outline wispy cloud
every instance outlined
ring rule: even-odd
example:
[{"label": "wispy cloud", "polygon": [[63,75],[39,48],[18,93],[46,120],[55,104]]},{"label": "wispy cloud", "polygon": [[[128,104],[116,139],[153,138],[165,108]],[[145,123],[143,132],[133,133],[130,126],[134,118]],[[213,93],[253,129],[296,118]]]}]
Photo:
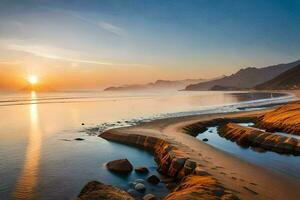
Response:
[{"label": "wispy cloud", "polygon": [[95,27],[97,27],[101,29],[111,33],[117,36],[126,36],[126,31],[122,28],[111,23],[109,23],[103,20],[96,22],[95,21],[88,18],[84,17],[81,15],[72,11],[68,13],[73,17],[82,21]]},{"label": "wispy cloud", "polygon": [[49,59],[60,60],[66,61],[74,63],[80,63],[91,64],[109,66],[132,66],[130,67],[137,66],[135,67],[141,66],[145,67],[146,65],[141,64],[129,63],[124,63],[106,62],[96,59],[90,59],[84,58],[80,52],[75,51],[66,49],[50,47],[49,46],[33,45],[27,45],[11,44],[7,47],[11,50],[23,52],[31,54],[35,56],[36,56]]},{"label": "wispy cloud", "polygon": [[106,22],[102,21],[101,20],[98,24],[98,26],[107,31],[120,36],[124,36],[125,35],[125,31],[121,28]]},{"label": "wispy cloud", "polygon": [[0,65],[18,65],[22,63],[21,61],[1,61],[0,59]]}]

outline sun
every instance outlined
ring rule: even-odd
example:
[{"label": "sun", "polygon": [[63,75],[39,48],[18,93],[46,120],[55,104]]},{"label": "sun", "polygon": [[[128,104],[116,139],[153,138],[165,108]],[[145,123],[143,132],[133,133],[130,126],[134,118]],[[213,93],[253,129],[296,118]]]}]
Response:
[{"label": "sun", "polygon": [[28,78],[28,82],[32,85],[34,85],[38,83],[38,77],[34,75],[30,75]]}]

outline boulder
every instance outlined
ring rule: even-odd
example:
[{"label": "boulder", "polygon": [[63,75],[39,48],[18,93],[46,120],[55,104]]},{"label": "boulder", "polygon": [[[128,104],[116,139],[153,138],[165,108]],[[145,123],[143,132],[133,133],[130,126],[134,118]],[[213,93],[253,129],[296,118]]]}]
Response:
[{"label": "boulder", "polygon": [[137,167],[136,169],[135,167],[135,172],[141,174],[145,174],[149,173],[149,170],[145,167]]},{"label": "boulder", "polygon": [[100,200],[98,199],[105,200],[134,200],[134,198],[126,192],[110,185],[106,185],[100,182],[94,181],[90,182],[81,190],[81,191],[77,198],[77,200]]},{"label": "boulder", "polygon": [[147,194],[141,199],[144,200],[156,200],[157,199],[155,195],[151,194]]},{"label": "boulder", "polygon": [[148,177],[147,180],[149,183],[153,184],[157,184],[161,181],[160,180],[156,175],[152,175]]},{"label": "boulder", "polygon": [[121,159],[117,160],[111,161],[106,164],[107,169],[114,172],[124,174],[130,173],[133,169],[133,167],[131,163],[126,159]]},{"label": "boulder", "polygon": [[208,140],[209,139],[205,138],[201,141],[207,142]]},{"label": "boulder", "polygon": [[140,192],[144,192],[146,188],[145,189],[145,185],[141,183],[137,183],[135,186],[135,190]]}]

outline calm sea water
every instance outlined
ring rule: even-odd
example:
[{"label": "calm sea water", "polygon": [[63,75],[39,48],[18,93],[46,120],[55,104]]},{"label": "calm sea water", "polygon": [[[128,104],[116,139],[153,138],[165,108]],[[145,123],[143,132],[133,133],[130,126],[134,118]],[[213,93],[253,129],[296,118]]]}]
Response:
[{"label": "calm sea water", "polygon": [[[74,199],[86,182],[92,180],[96,180],[115,185],[128,189],[128,182],[137,178],[144,178],[133,173],[127,177],[120,177],[110,173],[103,167],[106,162],[115,159],[127,157],[135,166],[145,166],[150,167],[151,173],[155,173],[155,164],[151,156],[146,152],[120,144],[111,143],[95,136],[88,136],[85,132],[85,128],[105,123],[119,125],[126,121],[158,118],[162,117],[192,114],[204,112],[216,112],[237,111],[237,106],[257,105],[279,99],[283,101],[289,98],[278,94],[259,93],[199,92],[173,92],[161,94],[157,93],[140,94],[92,92],[88,93],[38,93],[32,92],[19,94],[13,93],[6,93],[0,94],[0,126],[1,130],[0,149],[0,199]],[[154,187],[148,186],[147,190],[160,196],[167,192],[164,186]],[[74,141],[78,137],[84,138],[84,141]],[[85,126],[80,125],[85,122]]]},{"label": "calm sea water", "polygon": [[[208,139],[207,143],[221,150],[229,153],[239,158],[244,160],[261,166],[284,176],[297,184],[300,184],[300,156],[288,155],[281,154],[274,152],[269,151],[261,152],[257,152],[250,148],[246,148],[242,147],[237,144],[218,135],[217,127],[209,127],[208,130],[198,135],[197,138],[201,140],[205,138]],[[299,136],[294,136],[289,134],[285,134],[285,136],[291,137],[299,139]],[[248,123],[242,123],[239,125],[247,126],[252,125],[252,123],[246,124]]]}]

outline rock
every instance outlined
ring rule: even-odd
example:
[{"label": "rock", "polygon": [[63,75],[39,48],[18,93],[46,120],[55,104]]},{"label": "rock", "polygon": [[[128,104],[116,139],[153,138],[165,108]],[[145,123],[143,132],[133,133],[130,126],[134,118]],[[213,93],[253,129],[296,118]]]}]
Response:
[{"label": "rock", "polygon": [[146,188],[145,189],[145,185],[141,183],[137,183],[135,186],[135,190],[140,192],[144,192]]},{"label": "rock", "polygon": [[90,182],[81,190],[81,191],[77,198],[77,200],[100,200],[98,199],[105,200],[134,200],[134,198],[126,192],[110,185],[106,185],[100,182],[94,181]]},{"label": "rock", "polygon": [[129,187],[134,188],[137,183],[137,182],[132,181],[128,183]]},{"label": "rock", "polygon": [[178,184],[174,182],[172,183],[167,183],[166,186],[169,190],[169,191],[173,191],[178,185]]},{"label": "rock", "polygon": [[83,141],[85,139],[81,138],[76,138],[73,140],[79,141]]},{"label": "rock", "polygon": [[276,134],[263,131],[256,128],[240,126],[240,125],[233,123],[227,123],[219,126],[218,130],[218,134],[222,137],[229,139],[244,147],[251,147],[255,150],[260,150],[260,151],[264,150],[273,151],[279,153],[292,154],[297,155],[297,150],[296,146],[299,145],[300,141],[296,139]]},{"label": "rock", "polygon": [[205,200],[216,199],[238,199],[238,197],[236,196],[230,191],[226,189],[216,181],[213,177],[209,176],[205,176],[189,175],[184,178],[179,185],[174,191],[167,195],[164,199],[165,200],[180,200],[201,199]]},{"label": "rock", "polygon": [[147,194],[141,199],[144,200],[156,200],[157,199],[155,195],[151,194]]},{"label": "rock", "polygon": [[85,123],[81,123],[81,125],[85,125]]},{"label": "rock", "polygon": [[130,173],[133,169],[133,167],[131,163],[126,159],[119,159],[121,160],[116,160],[108,162],[106,165],[107,169],[114,172],[124,174]]},{"label": "rock", "polygon": [[183,156],[185,157],[178,157],[172,160],[172,162],[169,169],[168,175],[172,177],[177,177],[179,173],[184,166],[185,162],[187,161],[187,157]]},{"label": "rock", "polygon": [[152,175],[148,177],[147,180],[149,183],[153,184],[157,184],[161,181],[160,180],[156,175]]},{"label": "rock", "polygon": [[286,132],[291,134],[300,135],[300,101],[295,101],[297,102],[292,102],[279,107],[269,112],[268,112],[257,118],[255,125],[255,126],[260,128],[263,129],[268,130],[268,132],[273,131],[281,131]]},{"label": "rock", "polygon": [[135,168],[135,171],[136,173],[145,174],[149,173],[149,170],[145,167],[139,167]]},{"label": "rock", "polygon": [[187,159],[186,162],[185,162],[183,167],[180,171],[177,176],[178,179],[180,179],[186,176],[187,175],[192,174],[197,166],[197,165],[196,161],[195,161],[191,159]]},{"label": "rock", "polygon": [[201,141],[207,142],[208,140],[209,139],[205,138]]}]

